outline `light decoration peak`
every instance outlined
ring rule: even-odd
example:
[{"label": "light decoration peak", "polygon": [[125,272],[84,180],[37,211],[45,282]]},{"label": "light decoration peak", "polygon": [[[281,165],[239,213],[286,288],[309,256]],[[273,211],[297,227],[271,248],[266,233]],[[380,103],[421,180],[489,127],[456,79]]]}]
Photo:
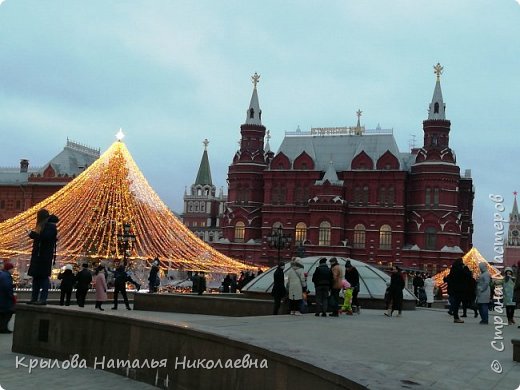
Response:
[{"label": "light decoration peak", "polygon": [[0,258],[28,260],[31,254],[32,242],[27,236],[26,229],[34,228],[38,209],[44,208],[59,217],[58,230],[57,263],[80,262],[87,260],[94,262],[108,260],[122,260],[124,250],[118,237],[123,232],[125,224],[129,224],[129,231],[135,235],[135,241],[129,242],[129,262],[157,257],[170,268],[176,269],[222,273],[235,272],[252,268],[220,253],[194,235],[185,225],[176,218],[151,187],[137,166],[124,143],[117,141],[90,166],[71,182],[57,192],[38,204],[15,217],[0,223]]}]

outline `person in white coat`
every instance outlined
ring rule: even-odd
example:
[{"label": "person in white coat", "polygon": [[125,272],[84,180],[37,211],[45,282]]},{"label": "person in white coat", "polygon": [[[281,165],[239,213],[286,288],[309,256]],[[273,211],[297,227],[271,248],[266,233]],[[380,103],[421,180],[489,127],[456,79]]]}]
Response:
[{"label": "person in white coat", "polygon": [[431,276],[429,275],[428,275],[424,282],[424,287],[426,295],[426,299],[427,307],[431,308],[434,301],[434,287],[435,285],[433,280]]},{"label": "person in white coat", "polygon": [[300,310],[302,302],[303,296],[303,291],[307,289],[307,287],[304,272],[304,267],[299,258],[296,257],[292,259],[290,268],[286,273],[288,279],[287,286],[290,310],[291,315],[302,315]]}]

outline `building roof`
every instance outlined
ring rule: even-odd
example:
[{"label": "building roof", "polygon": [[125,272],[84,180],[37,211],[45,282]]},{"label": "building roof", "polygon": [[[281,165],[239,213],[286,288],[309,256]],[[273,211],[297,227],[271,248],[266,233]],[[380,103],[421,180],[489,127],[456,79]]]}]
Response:
[{"label": "building roof", "polygon": [[100,150],[88,147],[67,139],[67,143],[62,151],[48,162],[42,167],[33,167],[29,166],[27,172],[20,172],[20,167],[16,167],[0,168],[0,184],[16,184],[27,183],[30,175],[43,175],[44,170],[50,165],[54,170],[55,174],[63,176],[67,175],[71,177],[76,176],[98,159],[100,155]]},{"label": "building roof", "polygon": [[213,186],[212,182],[211,175],[209,160],[207,150],[207,146],[209,141],[205,140],[204,143],[205,147],[199,168],[195,183],[195,185],[208,185]]},{"label": "building roof", "polygon": [[333,128],[338,130],[334,135],[330,131],[326,132],[321,129],[312,129],[310,133],[299,132],[287,133],[277,153],[283,152],[290,160],[294,161],[302,152],[306,152],[315,161],[316,170],[327,171],[330,161],[334,162],[335,169],[339,172],[351,170],[351,163],[354,157],[363,151],[372,159],[375,165],[380,157],[389,150],[399,161],[401,170],[408,170],[415,160],[415,156],[410,153],[401,153],[394,138],[392,130],[367,130],[360,134],[355,134],[341,133],[339,130],[347,128]]}]

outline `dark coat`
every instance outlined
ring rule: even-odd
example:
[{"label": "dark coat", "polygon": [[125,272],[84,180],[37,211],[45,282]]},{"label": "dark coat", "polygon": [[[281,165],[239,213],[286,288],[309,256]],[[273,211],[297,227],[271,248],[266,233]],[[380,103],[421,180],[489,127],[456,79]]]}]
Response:
[{"label": "dark coat", "polygon": [[448,285],[448,294],[454,296],[461,297],[459,298],[463,299],[467,288],[468,280],[463,268],[463,264],[462,261],[455,261],[452,266],[449,275],[445,278]]},{"label": "dark coat", "polygon": [[286,294],[287,292],[285,286],[285,281],[283,267],[277,267],[277,268],[274,273],[273,277],[274,281],[272,290],[271,295],[276,298],[283,298]]},{"label": "dark coat", "polygon": [[118,267],[114,272],[114,284],[116,288],[121,289],[125,289],[126,291],[126,283],[129,282],[137,286],[139,284],[133,280],[127,273],[124,268],[125,267]]},{"label": "dark coat", "polygon": [[76,276],[77,288],[79,290],[88,290],[92,281],[92,275],[91,271],[86,268],[84,268],[79,272],[78,272]]},{"label": "dark coat", "polygon": [[9,313],[13,311],[14,305],[14,295],[12,275],[7,271],[0,271],[0,312],[5,313]]},{"label": "dark coat", "polygon": [[315,287],[331,287],[333,282],[333,274],[330,268],[324,263],[319,265],[315,270],[312,277],[312,281]]},{"label": "dark coat", "polygon": [[160,284],[160,278],[158,277],[159,267],[154,265],[153,265],[150,270],[149,279],[148,277],[149,284],[155,287],[159,286]]},{"label": "dark coat", "polygon": [[476,289],[477,285],[476,281],[473,277],[472,272],[468,269],[464,268],[464,273],[466,278],[465,285],[465,290],[463,298],[463,300],[469,302],[474,303],[476,298]]},{"label": "dark coat", "polygon": [[33,241],[33,245],[28,275],[35,277],[50,277],[57,238],[57,231],[56,224],[48,221],[40,233],[33,231],[29,232],[29,236]]},{"label": "dark coat", "polygon": [[345,279],[348,281],[352,288],[359,288],[360,283],[359,278],[359,274],[356,268],[354,267],[349,268],[351,269],[346,269],[345,272]]},{"label": "dark coat", "polygon": [[60,285],[60,290],[68,291],[72,291],[75,280],[75,277],[72,271],[72,270],[67,269],[62,273],[58,274],[58,279],[62,281]]},{"label": "dark coat", "polygon": [[391,275],[391,279],[389,289],[390,294],[394,296],[400,294],[402,295],[402,291],[405,287],[405,283],[403,278],[400,272],[393,272]]}]

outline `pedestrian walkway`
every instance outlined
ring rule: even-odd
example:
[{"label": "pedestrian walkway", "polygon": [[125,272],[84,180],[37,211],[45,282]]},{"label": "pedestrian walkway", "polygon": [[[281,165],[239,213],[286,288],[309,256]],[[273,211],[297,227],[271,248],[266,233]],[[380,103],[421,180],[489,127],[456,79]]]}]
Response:
[{"label": "pedestrian walkway", "polygon": [[[141,382],[137,382],[116,374],[90,368],[84,369],[63,369],[59,368],[47,369],[36,368],[29,374],[28,369],[20,365],[16,369],[17,357],[19,362],[22,361],[22,364],[27,364],[31,356],[24,355],[11,352],[12,342],[12,335],[6,334],[0,334],[0,389],[11,390],[45,389],[62,390],[87,390],[110,389],[140,390],[157,389],[156,387]],[[25,356],[25,360],[20,360]]]},{"label": "pedestrian walkway", "polygon": [[[322,318],[309,314],[301,316],[223,317],[186,314],[118,310],[105,312],[107,316],[121,316],[180,326],[188,326],[193,329],[234,339],[274,351],[331,371],[355,381],[371,389],[436,389],[440,390],[479,389],[516,390],[520,385],[520,363],[512,361],[512,338],[520,338],[520,330],[515,326],[499,327],[493,324],[495,312],[491,312],[489,325],[478,325],[479,319],[471,317],[465,318],[465,324],[455,324],[445,310],[420,308],[414,311],[405,311],[400,318],[383,316],[383,311],[363,310],[361,315]],[[39,370],[32,373],[14,368],[16,355],[10,352],[11,340],[10,335],[0,335],[0,383],[6,390],[27,389],[45,382],[46,388],[59,389],[97,389],[105,385],[128,389],[143,389],[154,388],[145,384],[131,381],[126,378],[92,369],[70,370]],[[499,352],[492,347],[493,338],[502,338],[496,346],[502,341],[504,350]],[[91,307],[81,309],[71,306],[63,310],[95,310]],[[497,372],[492,371],[492,361]]]}]

